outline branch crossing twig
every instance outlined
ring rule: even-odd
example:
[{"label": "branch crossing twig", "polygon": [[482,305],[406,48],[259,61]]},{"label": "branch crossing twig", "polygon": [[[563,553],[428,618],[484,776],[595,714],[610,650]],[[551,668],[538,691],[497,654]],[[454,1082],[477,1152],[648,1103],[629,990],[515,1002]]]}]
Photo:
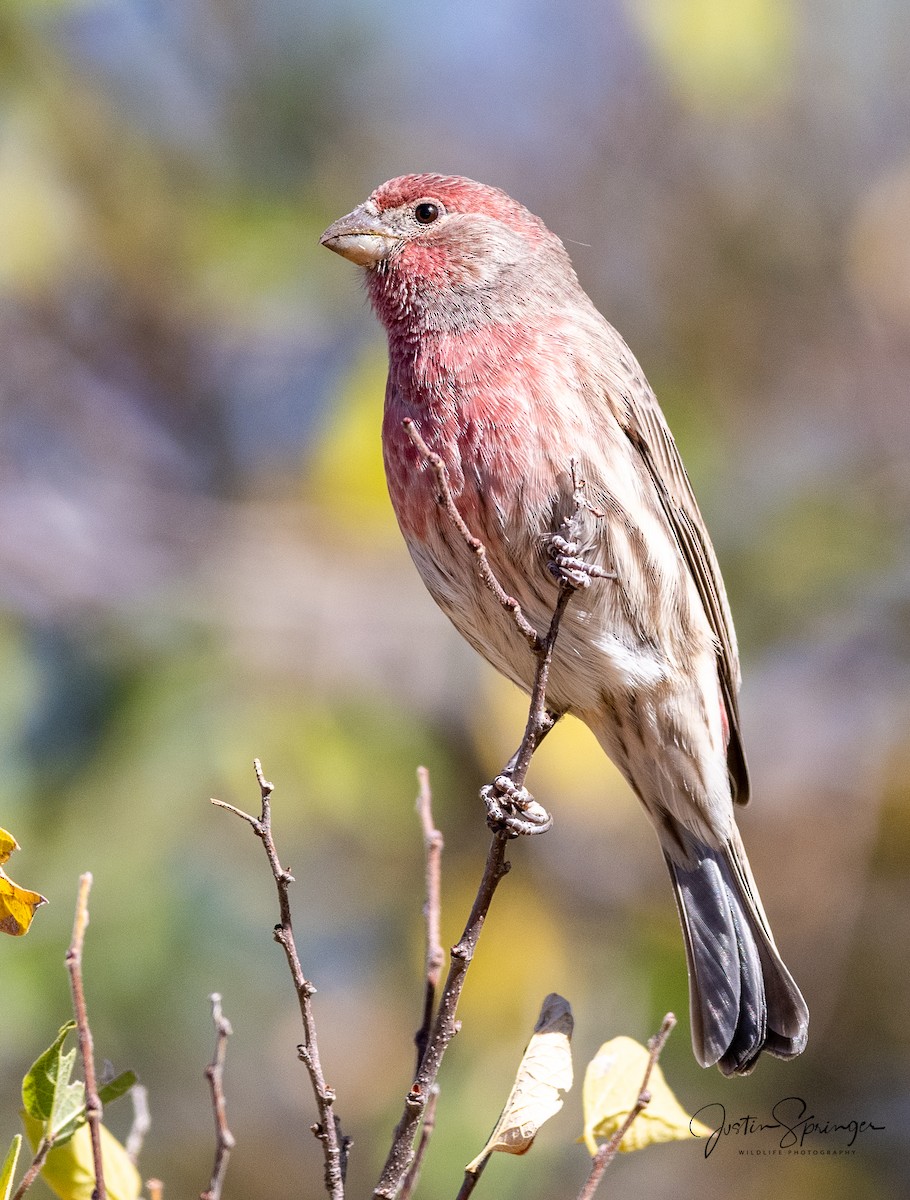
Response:
[{"label": "branch crossing twig", "polygon": [[[519,749],[490,786],[482,790],[493,835],[478,890],[461,938],[451,950],[449,970],[437,1004],[436,998],[444,957],[439,939],[439,875],[442,838],[432,821],[428,775],[421,769],[418,806],[423,824],[427,858],[427,947],[424,1016],[416,1037],[419,1064],[372,1200],[407,1200],[415,1186],[420,1165],[435,1122],[436,1078],[447,1046],[460,1028],[455,1016],[464,981],[495,892],[510,866],[505,856],[509,839],[519,835],[545,832],[553,821],[523,786],[532,755],[561,714],[547,709],[546,692],[552,658],[563,615],[574,592],[597,578],[610,578],[609,573],[578,558],[572,536],[577,516],[588,506],[572,462],[575,511],[570,517],[554,533],[550,568],[558,582],[558,596],[546,634],[542,636],[528,621],[516,599],[505,592],[490,565],[486,548],[471,532],[455,505],[443,460],[427,446],[413,421],[404,421],[405,432],[437,479],[437,500],[476,559],[480,576],[529,646],[537,661],[526,728]],[[292,875],[281,867],[271,834],[270,796],[273,790],[256,759],[255,764],[263,808],[259,819],[218,799],[212,802],[247,821],[264,844],[278,891],[281,920],[273,934],[285,951],[297,993],[306,1038],[297,1051],[309,1073],[321,1118],[312,1131],[324,1145],[325,1185],[331,1200],[343,1200],[349,1139],[343,1135],[333,1108],[335,1093],[324,1084],[310,999],[315,989],[303,974],[294,942],[288,896]],[[422,1122],[421,1139],[415,1150],[415,1139]]]},{"label": "branch crossing twig", "polygon": [[[416,1077],[406,1097],[403,1112],[395,1131],[392,1145],[372,1200],[391,1200],[400,1195],[403,1183],[413,1171],[415,1135],[434,1095],[439,1068],[446,1048],[460,1028],[455,1016],[465,978],[496,889],[510,866],[505,856],[508,840],[516,835],[545,832],[553,822],[549,815],[529,794],[523,785],[534,752],[559,717],[546,708],[546,691],[551,661],[563,614],[575,590],[591,581],[588,575],[580,583],[574,574],[560,574],[558,597],[547,632],[543,637],[529,624],[516,599],[505,592],[489,564],[486,548],[471,532],[458,511],[441,457],[429,449],[412,420],[403,422],[407,436],[435,474],[438,486],[437,500],[477,559],[481,578],[524,637],[537,660],[526,729],[518,750],[501,774],[481,793],[488,807],[488,822],[494,831],[481,882],[462,936],[452,949],[450,967]],[[573,464],[576,514],[583,506],[583,486],[577,483]],[[584,564],[572,559],[573,569],[577,575]]]},{"label": "branch crossing twig", "polygon": [[652,1100],[648,1088],[651,1074],[659,1059],[668,1038],[677,1022],[674,1013],[667,1013],[658,1032],[648,1042],[649,1056],[636,1103],[623,1122],[606,1143],[600,1147],[592,1162],[592,1166],[587,1180],[576,1200],[591,1200],[607,1168],[615,1157],[623,1138],[636,1119]]}]

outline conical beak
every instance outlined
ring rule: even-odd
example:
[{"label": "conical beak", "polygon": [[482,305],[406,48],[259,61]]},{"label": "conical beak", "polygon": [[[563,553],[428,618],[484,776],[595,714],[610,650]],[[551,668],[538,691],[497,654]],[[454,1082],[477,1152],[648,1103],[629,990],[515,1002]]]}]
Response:
[{"label": "conical beak", "polygon": [[398,235],[391,232],[371,206],[364,204],[333,223],[321,236],[319,243],[358,265],[370,268],[388,257],[400,241]]}]

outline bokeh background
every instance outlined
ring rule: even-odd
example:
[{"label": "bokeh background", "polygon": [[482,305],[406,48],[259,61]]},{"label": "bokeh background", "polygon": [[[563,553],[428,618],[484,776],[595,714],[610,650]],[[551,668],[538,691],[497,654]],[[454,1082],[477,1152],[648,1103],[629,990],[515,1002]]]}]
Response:
[{"label": "bokeh background", "polygon": [[738,1149],[774,1149],[773,1136],[724,1142],[707,1162],[696,1144],[659,1147],[614,1164],[609,1184],[619,1196],[880,1198],[901,1194],[910,1146],[910,969],[910,548],[910,7],[902,0],[846,5],[826,0],[443,0],[433,7],[407,0],[5,0],[0,15],[0,817],[23,845],[10,873],[51,898],[26,939],[0,943],[0,1144],[16,1132],[19,1078],[70,1012],[64,958],[79,872],[95,872],[86,966],[97,1052],[148,1084],[154,1123],[141,1166],[176,1198],[206,1185],[213,1142],[203,1067],[212,1050],[207,994],[220,989],[234,1026],[227,1077],[230,1122],[238,1140],[225,1196],[323,1195],[308,1084],[293,1049],[300,1035],[284,963],[270,936],[275,901],[261,848],[243,824],[209,806],[212,795],[255,809],[254,754],[275,782],[278,846],[295,873],[297,928],[316,998],[325,1067],[354,1146],[350,1194],[368,1194],[408,1083],[421,998],[422,845],[413,806],[417,763],[430,767],[444,837],[444,934],[455,940],[488,843],[475,790],[515,748],[524,703],[465,648],[423,592],[400,543],[383,486],[378,439],[385,349],[352,267],[317,247],[318,233],[384,179],[411,169],[462,173],[496,183],[521,199],[566,240],[584,285],[636,350],[678,436],[727,578],[744,660],[743,714],[756,798],[741,821],[775,930],[814,1013],[807,1054],[733,1083],[695,1066],[688,1043],[684,962],[675,911],[651,830],[584,730],[566,723],[542,751],[529,782],[558,820],[547,838],[516,846],[462,1004],[465,1027],[446,1060],[439,1126],[421,1194],[450,1196],[495,1119],[544,994],[557,989],[574,1003],[579,1084],[528,1158],[494,1161],[480,1191],[503,1198],[573,1197],[587,1169],[580,1133],[580,1070],[602,1040],[623,1032],[645,1039],[670,1007],[683,1017],[663,1064],[687,1109],[722,1100],[732,1118],[798,1093],[821,1120],[870,1119],[887,1129],[859,1137],[853,1155],[739,1156]]}]

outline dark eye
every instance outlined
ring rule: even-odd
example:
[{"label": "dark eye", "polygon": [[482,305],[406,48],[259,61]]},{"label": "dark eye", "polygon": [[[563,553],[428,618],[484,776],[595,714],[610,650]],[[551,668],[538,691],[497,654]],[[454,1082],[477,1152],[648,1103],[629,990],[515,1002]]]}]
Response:
[{"label": "dark eye", "polygon": [[429,202],[422,202],[415,207],[414,214],[417,221],[422,224],[429,224],[437,220],[440,214],[440,209],[435,203]]}]

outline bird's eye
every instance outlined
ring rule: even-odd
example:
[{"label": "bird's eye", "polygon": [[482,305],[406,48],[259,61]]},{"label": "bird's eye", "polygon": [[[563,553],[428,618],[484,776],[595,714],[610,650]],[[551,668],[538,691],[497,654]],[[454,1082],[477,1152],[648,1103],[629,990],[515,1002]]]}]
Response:
[{"label": "bird's eye", "polygon": [[430,224],[437,220],[440,214],[439,206],[431,202],[422,202],[415,207],[414,214],[417,221],[422,224]]}]

